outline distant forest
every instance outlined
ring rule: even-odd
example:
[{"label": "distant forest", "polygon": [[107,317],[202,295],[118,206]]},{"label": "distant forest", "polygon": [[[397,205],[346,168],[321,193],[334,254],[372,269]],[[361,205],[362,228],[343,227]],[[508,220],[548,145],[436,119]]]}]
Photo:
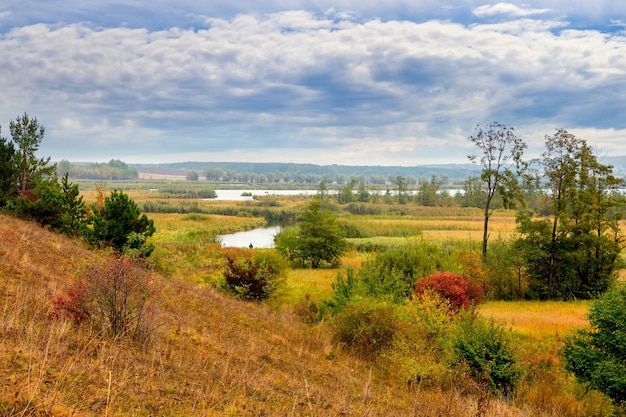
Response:
[{"label": "distant forest", "polygon": [[[65,160],[57,163],[57,170],[61,175],[67,172],[71,178],[109,180],[137,179],[139,172],[180,176],[191,180],[202,179],[219,182],[262,183],[292,183],[316,185],[323,181],[329,184],[343,184],[353,180],[361,183],[374,184],[384,184],[395,183],[399,176],[404,178],[408,184],[418,184],[435,179],[442,184],[462,184],[466,179],[480,176],[481,166],[474,164],[442,164],[407,166],[375,166],[325,165],[290,163],[211,162],[188,162],[149,164],[128,164],[119,160],[112,160],[107,163],[71,163]],[[626,156],[607,156],[599,158],[603,164],[612,165],[616,176],[626,178]]]},{"label": "distant forest", "polygon": [[290,163],[257,163],[235,162],[182,162],[162,164],[141,164],[131,165],[141,172],[185,176],[190,172],[195,173],[202,179],[214,181],[253,183],[266,183],[289,182],[307,184],[317,184],[321,182],[342,184],[351,180],[372,184],[395,183],[398,176],[404,177],[409,184],[430,180],[434,177],[442,179],[446,182],[461,182],[466,178],[480,175],[480,167],[474,164],[456,164],[426,165],[409,167],[403,166],[364,166],[304,164]]},{"label": "distant forest", "polygon": [[62,177],[66,172],[70,178],[77,179],[114,180],[126,180],[138,178],[138,172],[136,168],[132,167],[120,160],[111,160],[107,163],[85,163],[87,164],[72,163],[66,160],[63,160],[57,163],[57,171]]}]

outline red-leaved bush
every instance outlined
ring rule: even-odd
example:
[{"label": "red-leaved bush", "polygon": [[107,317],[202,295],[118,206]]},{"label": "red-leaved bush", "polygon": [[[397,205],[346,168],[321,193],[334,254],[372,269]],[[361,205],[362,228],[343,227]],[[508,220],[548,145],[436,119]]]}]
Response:
[{"label": "red-leaved bush", "polygon": [[151,273],[141,263],[122,255],[114,256],[103,262],[97,263],[89,268],[70,285],[65,291],[54,296],[52,302],[57,316],[65,316],[77,324],[88,322],[96,329],[115,338],[129,336],[138,341],[145,342],[151,335],[149,302],[154,292]]},{"label": "red-leaved bush", "polygon": [[58,293],[53,296],[52,302],[54,309],[54,314],[57,316],[63,316],[67,318],[77,325],[86,321],[89,317],[89,313],[86,302],[85,291],[85,286],[83,281],[77,281],[72,286],[68,287],[64,293]]},{"label": "red-leaved bush", "polygon": [[415,284],[415,290],[414,294],[419,297],[425,293],[431,291],[448,300],[453,308],[458,310],[467,309],[483,300],[484,293],[480,284],[469,280],[464,275],[447,272],[439,272],[420,279]]}]

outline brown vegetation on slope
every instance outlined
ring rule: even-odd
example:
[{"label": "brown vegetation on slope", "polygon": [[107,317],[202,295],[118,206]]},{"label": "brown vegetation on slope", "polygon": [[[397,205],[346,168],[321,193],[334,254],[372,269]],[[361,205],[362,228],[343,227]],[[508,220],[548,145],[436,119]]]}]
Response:
[{"label": "brown vegetation on slope", "polygon": [[[107,415],[113,416],[136,415],[204,416],[219,415],[258,416],[331,416],[335,415],[374,416],[471,416],[477,413],[477,399],[461,388],[428,391],[396,384],[381,368],[343,353],[334,347],[324,325],[310,326],[295,320],[290,313],[273,311],[263,306],[240,302],[193,283],[155,276],[153,284],[159,295],[151,319],[156,325],[152,341],[141,346],[127,340],[111,340],[84,326],[76,326],[55,314],[51,301],[54,294],[70,283],[80,270],[107,257],[106,253],[89,251],[84,245],[42,229],[34,224],[0,215],[0,415],[68,416]],[[504,402],[492,400],[486,412],[487,416],[519,416],[534,415],[529,411],[523,412]]]}]

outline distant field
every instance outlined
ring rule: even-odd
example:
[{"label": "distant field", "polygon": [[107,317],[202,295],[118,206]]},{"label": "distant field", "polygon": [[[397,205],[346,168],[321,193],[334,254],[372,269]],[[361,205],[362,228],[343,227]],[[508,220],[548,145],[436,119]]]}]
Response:
[{"label": "distant field", "polygon": [[564,302],[552,301],[516,301],[512,302],[502,301],[492,301],[480,306],[480,312],[483,316],[491,318],[496,322],[501,323],[518,333],[537,339],[558,339],[574,330],[588,326],[587,316],[590,305],[589,301]]},{"label": "distant field", "polygon": [[139,179],[152,180],[163,180],[182,181],[186,180],[186,176],[182,175],[183,176],[177,175],[161,174],[141,172],[139,172]]}]

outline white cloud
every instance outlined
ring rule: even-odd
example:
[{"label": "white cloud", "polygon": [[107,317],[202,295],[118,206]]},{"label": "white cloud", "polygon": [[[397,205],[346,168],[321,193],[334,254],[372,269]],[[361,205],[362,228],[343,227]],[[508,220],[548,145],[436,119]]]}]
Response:
[{"label": "white cloud", "polygon": [[47,128],[49,147],[57,158],[71,158],[63,152],[87,155],[92,151],[110,158],[122,150],[137,158],[144,152],[168,155],[199,155],[210,150],[213,155],[283,159],[309,158],[308,162],[368,164],[453,159],[466,162],[466,139],[475,124],[497,120],[519,128],[534,126],[527,139],[536,144],[544,140],[536,131],[548,133],[557,127],[583,128],[591,141],[595,135],[612,151],[626,153],[626,146],[605,132],[625,129],[626,40],[621,34],[571,28],[562,20],[538,20],[527,17],[548,10],[502,3],[479,10],[482,16],[495,16],[496,12],[523,18],[482,24],[433,19],[417,22],[406,20],[355,19],[351,12],[342,17],[343,4],[325,14],[303,10],[240,14],[226,18],[209,17],[206,27],[153,29],[127,27],[96,27],[87,23],[27,25],[13,28],[0,36],[0,55],[11,57],[0,70],[0,117],[3,123],[25,111],[37,116]]},{"label": "white cloud", "polygon": [[549,13],[551,10],[546,8],[542,9],[531,9],[524,6],[520,7],[514,4],[501,2],[494,5],[484,5],[474,8],[471,13],[478,17],[490,17],[498,15],[505,15],[517,17],[526,17],[536,15]]}]

